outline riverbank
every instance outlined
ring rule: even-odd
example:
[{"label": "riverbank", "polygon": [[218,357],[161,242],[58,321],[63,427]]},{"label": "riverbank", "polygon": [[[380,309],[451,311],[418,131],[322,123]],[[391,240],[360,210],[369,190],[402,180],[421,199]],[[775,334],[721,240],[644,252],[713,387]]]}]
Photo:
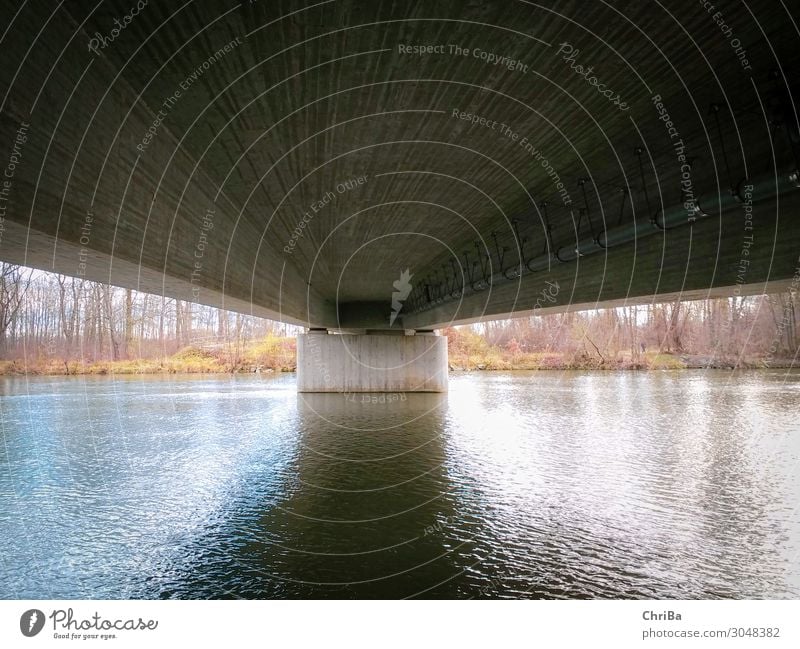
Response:
[{"label": "riverbank", "polygon": [[[251,350],[240,358],[232,359],[228,354],[186,347],[175,355],[159,359],[144,359],[109,361],[93,361],[70,359],[43,359],[26,362],[21,359],[0,361],[0,376],[23,375],[63,376],[68,375],[136,375],[171,374],[231,374],[295,372],[296,364],[294,349],[289,353],[261,353]],[[685,354],[653,353],[645,354],[634,360],[624,357],[603,361],[583,356],[568,356],[556,353],[503,354],[470,356],[450,353],[448,369],[452,372],[489,371],[603,370],[608,371],[630,371],[708,369],[787,369],[798,366],[791,358],[771,359],[767,366],[761,358],[735,359]]]},{"label": "riverbank", "polygon": [[286,345],[282,338],[272,341],[268,340],[235,354],[223,348],[207,349],[188,347],[171,356],[161,358],[116,360],[60,359],[53,358],[32,360],[0,360],[0,375],[87,375],[176,374],[212,374],[290,372],[295,370],[295,347]]},{"label": "riverbank", "polygon": [[572,356],[555,353],[502,354],[472,356],[449,354],[449,369],[456,372],[461,371],[570,370],[649,371],[654,370],[715,369],[750,369],[787,368],[798,367],[798,363],[791,358],[772,358],[767,365],[761,357],[743,358],[688,354],[680,354],[649,352],[633,359],[628,356],[601,360],[597,358],[580,355]]}]

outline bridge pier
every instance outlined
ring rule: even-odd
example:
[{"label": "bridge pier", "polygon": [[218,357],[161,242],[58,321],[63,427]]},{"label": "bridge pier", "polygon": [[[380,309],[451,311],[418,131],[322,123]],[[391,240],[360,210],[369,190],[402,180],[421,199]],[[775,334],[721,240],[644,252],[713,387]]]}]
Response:
[{"label": "bridge pier", "polygon": [[325,330],[313,330],[297,337],[297,383],[299,392],[447,392],[448,383],[447,339],[430,331],[418,331],[408,336],[402,331],[368,331],[362,334],[330,334]]}]

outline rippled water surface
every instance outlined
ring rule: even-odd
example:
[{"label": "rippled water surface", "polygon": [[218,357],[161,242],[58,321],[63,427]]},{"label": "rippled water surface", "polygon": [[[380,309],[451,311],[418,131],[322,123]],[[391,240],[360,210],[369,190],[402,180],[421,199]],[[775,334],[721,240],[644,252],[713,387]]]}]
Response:
[{"label": "rippled water surface", "polygon": [[595,598],[800,597],[800,373],[687,371],[676,373],[483,373],[452,376],[449,395],[362,396],[296,394],[294,376],[214,378],[0,378],[0,598],[540,597]]}]

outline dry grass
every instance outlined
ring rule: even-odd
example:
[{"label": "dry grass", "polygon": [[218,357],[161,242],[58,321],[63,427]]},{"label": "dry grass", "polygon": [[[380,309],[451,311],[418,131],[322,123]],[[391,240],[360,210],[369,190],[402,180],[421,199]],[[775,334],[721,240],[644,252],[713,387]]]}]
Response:
[{"label": "dry grass", "polygon": [[598,357],[581,354],[572,355],[553,352],[513,353],[498,348],[488,348],[480,353],[464,354],[450,352],[449,362],[452,369],[457,370],[626,370],[659,369],[684,369],[688,366],[678,357],[669,354],[647,353],[638,363],[628,358],[608,358],[602,361]]},{"label": "dry grass", "polygon": [[194,347],[187,347],[164,359],[141,359],[110,361],[95,361],[52,359],[0,361],[0,375],[98,375],[179,374],[250,372],[257,370],[295,371],[295,343],[293,339],[269,337],[244,349],[237,358],[229,349],[211,351]]},{"label": "dry grass", "polygon": [[[187,347],[168,358],[109,361],[90,361],[47,359],[25,362],[18,360],[0,361],[0,375],[102,375],[248,373],[256,371],[294,371],[296,366],[296,344],[294,339],[270,336],[243,349],[237,357],[230,349],[206,350],[194,347]],[[672,370],[706,367],[732,368],[732,363],[710,360],[705,357],[680,356],[667,353],[647,352],[637,363],[630,358],[630,354],[601,361],[596,355],[592,356],[582,353],[571,355],[552,352],[516,352],[489,346],[481,338],[449,350],[449,363],[452,370],[459,371],[485,370],[490,371],[537,370]],[[739,362],[739,368],[759,368],[763,366],[759,358]],[[770,366],[776,368],[792,366],[792,359],[772,359]]]}]

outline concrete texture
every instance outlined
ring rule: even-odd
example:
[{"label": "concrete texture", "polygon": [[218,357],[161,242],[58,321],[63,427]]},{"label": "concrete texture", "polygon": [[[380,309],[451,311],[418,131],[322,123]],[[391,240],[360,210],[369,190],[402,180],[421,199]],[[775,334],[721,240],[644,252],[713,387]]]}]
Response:
[{"label": "concrete texture", "polygon": [[448,385],[447,337],[430,335],[365,335],[309,333],[297,337],[297,380],[299,392],[446,392]]},{"label": "concrete texture", "polygon": [[[768,0],[728,4],[720,11],[735,33],[729,38],[702,5],[687,3],[675,9],[647,2],[611,3],[570,2],[338,0],[332,3],[200,1],[184,5],[150,2],[110,42],[97,45],[132,8],[129,0],[1,5],[3,32],[0,92],[0,259],[296,323],[333,329],[430,328],[503,316],[648,301],[654,296],[741,294],[793,279],[800,251],[800,190],[791,184],[782,196],[763,197],[748,215],[740,205],[718,210],[715,201],[703,201],[709,218],[642,238],[514,278],[507,270],[548,250],[542,202],[549,201],[550,249],[569,255],[577,242],[630,223],[645,224],[683,203],[678,140],[691,162],[691,190],[697,197],[724,195],[744,177],[773,173],[784,178],[796,167],[786,134],[798,148],[796,70],[800,67],[796,7]],[[481,263],[502,277],[491,288],[458,295],[454,288]],[[622,111],[574,68],[580,63],[627,105]],[[395,282],[409,270],[411,291],[394,309]],[[427,54],[409,53],[405,46],[455,44]],[[488,53],[521,63],[513,69],[487,61]],[[733,38],[746,47],[746,67],[732,47]],[[709,107],[719,103],[721,136]],[[644,147],[642,183],[635,147]],[[578,178],[588,178],[585,202]],[[574,57],[559,51],[568,43]]]}]

